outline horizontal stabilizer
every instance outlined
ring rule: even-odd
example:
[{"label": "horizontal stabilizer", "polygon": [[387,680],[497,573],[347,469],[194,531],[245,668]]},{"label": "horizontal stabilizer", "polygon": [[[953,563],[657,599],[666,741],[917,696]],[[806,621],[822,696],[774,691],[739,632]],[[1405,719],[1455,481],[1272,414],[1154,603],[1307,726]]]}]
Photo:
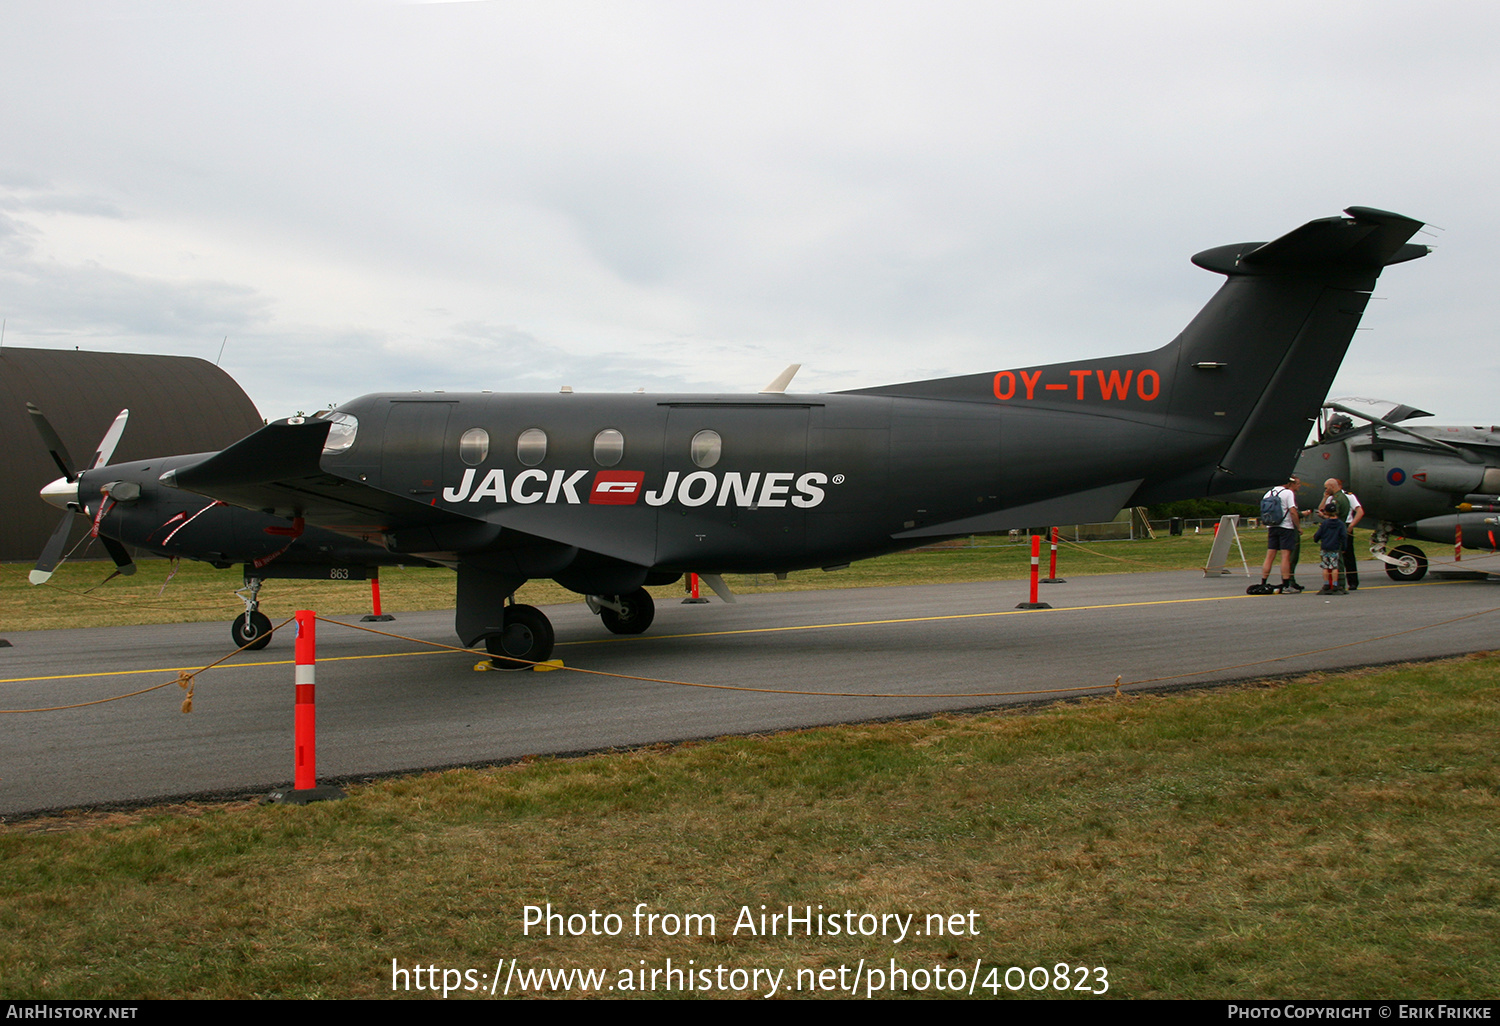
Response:
[{"label": "horizontal stabilizer", "polygon": [[1322,269],[1379,271],[1383,266],[1415,259],[1429,253],[1428,247],[1407,242],[1424,223],[1404,216],[1372,208],[1355,206],[1347,209],[1348,217],[1333,217],[1314,220],[1270,242],[1221,246],[1199,253],[1192,258],[1196,266],[1227,275],[1300,272],[1313,274]]}]

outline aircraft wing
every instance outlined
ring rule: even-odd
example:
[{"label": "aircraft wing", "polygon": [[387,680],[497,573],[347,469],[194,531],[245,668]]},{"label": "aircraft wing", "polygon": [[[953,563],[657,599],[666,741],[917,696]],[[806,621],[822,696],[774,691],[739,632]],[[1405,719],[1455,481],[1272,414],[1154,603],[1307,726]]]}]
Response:
[{"label": "aircraft wing", "polygon": [[[654,534],[639,538],[627,531],[606,537],[572,509],[522,506],[488,510],[483,518],[466,515],[326,471],[319,460],[331,425],[326,420],[294,418],[273,423],[203,461],[162,475],[162,483],[248,509],[258,510],[289,519],[302,518],[308,523],[350,535],[394,535],[402,551],[470,551],[498,545],[506,548],[539,540],[577,547],[639,565],[652,565],[655,557]],[[515,536],[499,541],[505,531]]]},{"label": "aircraft wing", "polygon": [[273,423],[201,462],[164,474],[161,483],[197,493],[235,505],[287,518],[303,517],[310,523],[340,531],[385,532],[399,526],[419,526],[467,519],[421,502],[325,472],[319,462],[331,424],[324,420],[294,418]]}]

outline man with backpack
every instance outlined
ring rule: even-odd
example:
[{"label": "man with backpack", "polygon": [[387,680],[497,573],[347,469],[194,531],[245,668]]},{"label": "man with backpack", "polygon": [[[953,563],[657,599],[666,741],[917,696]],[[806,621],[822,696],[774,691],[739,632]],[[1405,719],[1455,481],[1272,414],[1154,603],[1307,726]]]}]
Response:
[{"label": "man with backpack", "polygon": [[[1260,521],[1268,527],[1267,553],[1263,565],[1260,585],[1251,585],[1246,592],[1250,594],[1270,594],[1276,592],[1300,592],[1305,589],[1294,580],[1292,568],[1293,553],[1300,545],[1300,516],[1296,504],[1296,490],[1301,480],[1293,474],[1285,486],[1274,487],[1262,497],[1260,505]],[[1269,587],[1266,582],[1278,552],[1280,553],[1282,584],[1276,588]]]}]

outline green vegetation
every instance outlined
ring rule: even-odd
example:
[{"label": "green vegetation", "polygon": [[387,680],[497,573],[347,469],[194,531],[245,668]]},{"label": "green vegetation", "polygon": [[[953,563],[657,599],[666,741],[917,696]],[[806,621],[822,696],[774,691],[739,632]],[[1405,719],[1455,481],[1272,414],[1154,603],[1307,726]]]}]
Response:
[{"label": "green vegetation", "polygon": [[[962,970],[1067,965],[1108,968],[1109,997],[1491,997],[1500,991],[1500,772],[1494,760],[1500,658],[1485,657],[1199,692],[1089,700],[1032,710],[803,731],[378,782],[352,789],[349,800],[304,808],[237,806],[27,821],[0,829],[0,991],[10,998],[369,997],[391,994],[391,963],[493,973],[498,959],[518,958],[523,969],[636,969],[666,964],[785,970],[783,995],[802,971],[889,965]],[[975,913],[978,935],[941,938],[762,937],[731,933],[741,906],[886,913]],[[622,937],[522,936],[523,906],[551,904],[560,913],[618,912],[626,925]],[[630,914],[639,901],[658,913],[714,913],[717,937],[631,937]]]},{"label": "green vegetation", "polygon": [[[229,620],[244,610],[234,591],[242,584],[239,567],[219,571],[204,563],[184,562],[176,569],[166,560],[143,560],[136,574],[101,583],[112,568],[107,562],[73,562],[62,565],[48,584],[35,588],[27,582],[28,565],[0,563],[0,630],[19,630]],[[727,577],[732,590],[744,593],[1013,579],[1029,574],[1029,541],[1004,537],[981,537],[859,562],[837,572],[803,571],[779,583],[771,574]],[[1059,547],[1060,572],[1073,575],[1202,567],[1208,552],[1212,533],[1134,542],[1094,542]],[[328,615],[369,612],[369,587],[363,582],[272,580],[261,595],[262,610],[277,623],[302,607]],[[394,612],[453,608],[455,583],[450,569],[388,568],[381,571],[382,605]],[[529,581],[518,593],[519,602],[542,605],[583,601],[581,597],[549,581]],[[684,585],[652,589],[658,599],[680,597]],[[1261,555],[1246,538],[1246,553],[1253,561]]]},{"label": "green vegetation", "polygon": [[1154,505],[1148,508],[1148,516],[1152,521],[1163,520],[1175,517],[1198,519],[1216,519],[1224,515],[1239,514],[1245,522],[1259,516],[1258,506],[1251,504],[1226,502],[1212,499],[1190,499]]}]

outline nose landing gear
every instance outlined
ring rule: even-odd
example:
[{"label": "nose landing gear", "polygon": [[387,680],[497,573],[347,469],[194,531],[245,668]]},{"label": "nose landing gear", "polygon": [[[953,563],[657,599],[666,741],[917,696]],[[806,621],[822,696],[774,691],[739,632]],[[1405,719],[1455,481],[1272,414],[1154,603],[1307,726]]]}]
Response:
[{"label": "nose landing gear", "polygon": [[1386,554],[1386,542],[1396,525],[1388,522],[1381,522],[1372,537],[1371,553],[1383,563],[1388,576],[1397,582],[1409,583],[1421,580],[1428,571],[1428,560],[1421,549],[1413,545],[1399,545]]},{"label": "nose landing gear", "polygon": [[231,623],[231,635],[236,646],[245,648],[250,651],[257,651],[266,647],[271,639],[272,625],[268,617],[258,611],[258,595],[263,583],[261,578],[246,578],[245,587],[235,592],[244,602],[246,611]]}]

